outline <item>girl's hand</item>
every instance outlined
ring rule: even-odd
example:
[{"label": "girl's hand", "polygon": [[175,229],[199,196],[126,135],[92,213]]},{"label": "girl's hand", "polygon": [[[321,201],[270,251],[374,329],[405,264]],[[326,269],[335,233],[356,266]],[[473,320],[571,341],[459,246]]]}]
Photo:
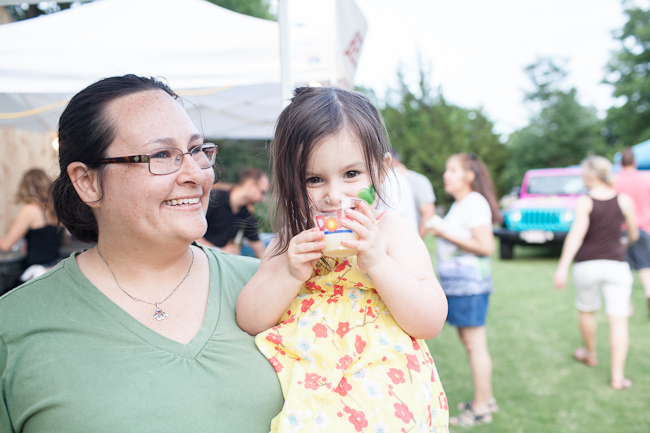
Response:
[{"label": "girl's hand", "polygon": [[567,278],[568,274],[568,270],[566,270],[563,268],[558,267],[553,277],[554,283],[557,289],[562,290],[566,285]]},{"label": "girl's hand", "polygon": [[292,277],[302,282],[307,281],[311,276],[315,265],[322,256],[321,250],[325,247],[325,243],[323,239],[324,234],[317,227],[304,231],[292,238],[287,251],[288,259],[288,269]]},{"label": "girl's hand", "polygon": [[360,268],[367,271],[387,258],[386,250],[375,224],[375,218],[371,209],[366,203],[361,203],[356,210],[347,210],[346,217],[341,220],[342,226],[354,231],[359,237],[358,241],[344,239],[340,241],[342,245],[355,249],[358,253],[357,258],[357,262]]}]

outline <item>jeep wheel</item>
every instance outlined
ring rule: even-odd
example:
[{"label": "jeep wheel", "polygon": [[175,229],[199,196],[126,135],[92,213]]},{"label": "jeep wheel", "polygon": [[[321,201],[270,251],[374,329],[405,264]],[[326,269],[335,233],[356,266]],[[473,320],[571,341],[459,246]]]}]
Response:
[{"label": "jeep wheel", "polygon": [[513,258],[513,244],[505,241],[502,239],[500,242],[500,258],[503,260],[509,260]]}]

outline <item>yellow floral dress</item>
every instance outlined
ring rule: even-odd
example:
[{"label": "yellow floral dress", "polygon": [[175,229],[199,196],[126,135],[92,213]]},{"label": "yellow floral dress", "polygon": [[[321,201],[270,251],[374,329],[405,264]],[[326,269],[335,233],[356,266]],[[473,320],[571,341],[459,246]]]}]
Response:
[{"label": "yellow floral dress", "polygon": [[305,283],[277,326],[257,335],[256,343],[261,352],[268,358],[278,374],[285,400],[282,412],[272,420],[271,432],[385,432],[448,432],[448,404],[432,357],[425,342],[411,337],[400,328],[375,290],[368,274],[357,266],[356,255],[347,258],[327,259],[328,266],[316,266],[311,278]]}]

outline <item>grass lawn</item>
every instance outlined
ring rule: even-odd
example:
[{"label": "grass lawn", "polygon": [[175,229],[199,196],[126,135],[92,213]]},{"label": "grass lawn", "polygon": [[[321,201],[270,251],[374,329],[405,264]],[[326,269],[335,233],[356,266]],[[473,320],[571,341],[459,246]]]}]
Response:
[{"label": "grass lawn", "polygon": [[[598,313],[598,367],[589,368],[573,359],[572,350],[582,345],[577,322],[577,311],[573,305],[575,293],[571,279],[565,291],[555,290],[552,279],[560,252],[541,248],[516,247],[515,260],[505,262],[493,257],[493,270],[495,291],[491,298],[487,324],[489,346],[494,366],[493,382],[494,392],[501,410],[494,415],[492,424],[470,428],[450,426],[451,433],[466,431],[507,433],[540,432],[610,432],[615,433],[650,432],[650,321],[643,291],[635,275],[633,302],[636,314],[630,318],[630,347],[625,375],[635,383],[631,388],[616,392],[609,387],[610,370],[607,319],[602,309]],[[455,416],[457,403],[471,399],[473,395],[470,370],[466,354],[453,327],[446,325],[442,333],[435,339],[428,342],[449,400],[450,414]],[[433,238],[427,238],[430,251],[435,249]]]}]

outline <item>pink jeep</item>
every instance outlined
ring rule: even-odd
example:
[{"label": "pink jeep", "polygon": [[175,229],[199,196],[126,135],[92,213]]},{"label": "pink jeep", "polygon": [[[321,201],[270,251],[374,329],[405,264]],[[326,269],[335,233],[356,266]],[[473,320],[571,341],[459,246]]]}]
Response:
[{"label": "pink jeep", "polygon": [[578,196],[586,192],[582,178],[582,169],[578,167],[538,169],[527,171],[524,176],[518,198],[503,211],[504,217],[503,227],[494,230],[494,235],[500,238],[500,258],[505,259],[512,259],[514,244],[537,245],[554,243],[561,244],[564,240],[573,222],[575,202]]}]

